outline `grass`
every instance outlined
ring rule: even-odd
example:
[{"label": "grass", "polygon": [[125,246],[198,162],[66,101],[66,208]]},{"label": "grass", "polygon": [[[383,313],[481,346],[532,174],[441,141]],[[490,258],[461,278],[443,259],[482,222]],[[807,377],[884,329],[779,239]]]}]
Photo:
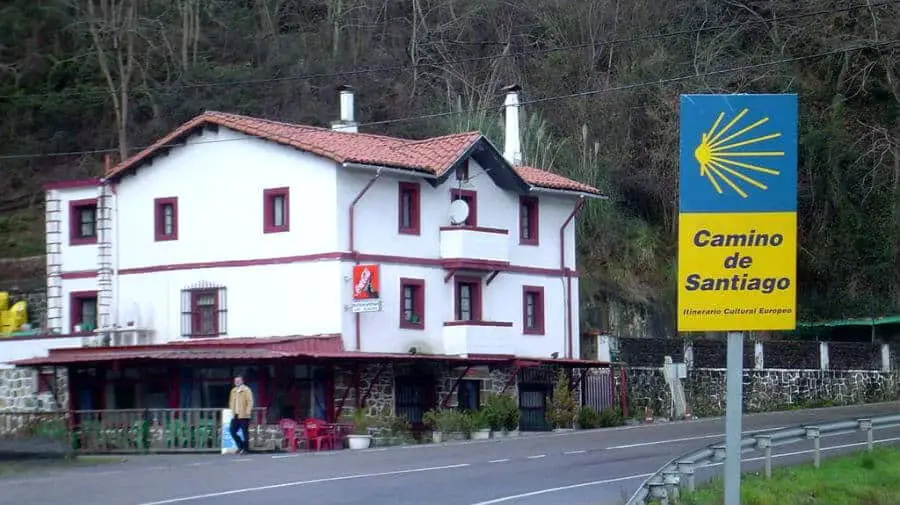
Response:
[{"label": "grass", "polygon": [[[872,452],[832,458],[823,461],[820,469],[816,470],[811,463],[798,466],[773,469],[772,479],[767,481],[763,475],[749,474],[743,477],[741,489],[741,505],[900,505],[900,449],[879,448]],[[683,494],[679,505],[722,505],[723,485],[720,480],[699,488],[695,493]]]},{"label": "grass", "polygon": [[0,478],[10,477],[15,476],[43,471],[66,469],[75,467],[92,466],[114,463],[120,463],[124,460],[122,456],[97,455],[87,455],[68,459],[66,458],[30,459],[7,461],[0,463]]}]

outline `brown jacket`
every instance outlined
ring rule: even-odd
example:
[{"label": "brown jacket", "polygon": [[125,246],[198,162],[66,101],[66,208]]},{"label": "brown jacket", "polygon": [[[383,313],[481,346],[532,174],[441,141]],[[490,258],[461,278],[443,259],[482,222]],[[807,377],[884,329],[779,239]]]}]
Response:
[{"label": "brown jacket", "polygon": [[246,385],[242,385],[232,388],[229,399],[229,408],[233,411],[236,418],[243,419],[250,419],[254,404],[253,395],[250,389]]}]

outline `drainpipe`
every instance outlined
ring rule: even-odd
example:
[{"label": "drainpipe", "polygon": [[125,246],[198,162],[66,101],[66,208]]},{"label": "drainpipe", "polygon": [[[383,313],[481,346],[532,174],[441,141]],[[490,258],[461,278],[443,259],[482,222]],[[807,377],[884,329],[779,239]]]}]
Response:
[{"label": "drainpipe", "polygon": [[[355,208],[357,204],[361,199],[382,175],[382,171],[379,167],[374,175],[357,195],[351,203],[348,212],[349,221],[348,225],[349,229],[349,249],[353,257],[355,266],[359,264],[358,253],[355,247]],[[361,344],[360,313],[354,313],[355,325],[355,333],[356,351],[361,352]]]},{"label": "drainpipe", "polygon": [[573,338],[572,305],[572,285],[571,281],[572,275],[572,271],[566,267],[565,258],[565,251],[566,247],[565,240],[565,229],[576,217],[582,210],[586,202],[585,197],[580,197],[575,207],[560,228],[559,236],[560,240],[560,268],[563,272],[566,278],[566,288],[567,292],[566,301],[566,324],[567,358],[573,358]]}]

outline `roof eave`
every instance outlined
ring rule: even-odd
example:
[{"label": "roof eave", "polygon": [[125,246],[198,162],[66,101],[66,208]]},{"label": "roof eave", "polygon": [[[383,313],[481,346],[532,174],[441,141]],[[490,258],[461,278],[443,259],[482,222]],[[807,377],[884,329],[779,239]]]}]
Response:
[{"label": "roof eave", "polygon": [[584,191],[574,190],[567,190],[555,188],[550,188],[534,185],[530,186],[530,192],[554,194],[560,195],[581,197],[586,198],[602,200],[608,200],[609,197],[600,193],[592,193]]}]

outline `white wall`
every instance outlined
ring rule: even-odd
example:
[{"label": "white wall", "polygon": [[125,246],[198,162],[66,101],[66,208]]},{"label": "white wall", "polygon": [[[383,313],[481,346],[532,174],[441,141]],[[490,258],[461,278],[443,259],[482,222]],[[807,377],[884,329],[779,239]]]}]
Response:
[{"label": "white wall", "polygon": [[[99,187],[84,186],[75,188],[54,189],[47,192],[47,199],[59,198],[60,202],[59,206],[60,232],[55,239],[49,234],[46,242],[59,241],[63,271],[79,271],[96,270],[98,266],[97,258],[98,248],[97,244],[70,245],[71,228],[70,201],[98,198],[100,193]],[[53,219],[48,214],[47,219]]]},{"label": "white wall", "polygon": [[9,362],[38,357],[44,357],[48,355],[48,351],[52,349],[77,348],[82,346],[82,337],[68,337],[66,338],[48,338],[21,340],[8,340],[0,339],[0,368],[6,368]]},{"label": "white wall", "polygon": [[[319,157],[221,128],[217,132],[207,131],[201,136],[191,137],[186,146],[172,149],[168,156],[155,159],[152,165],[140,168],[135,175],[125,177],[118,186],[119,269],[149,266],[295,256],[337,250],[337,241],[335,164]],[[290,186],[290,232],[263,234],[263,189]],[[178,197],[178,240],[156,242],[154,235],[154,198]]]},{"label": "white wall", "polygon": [[321,260],[315,262],[230,268],[213,268],[124,275],[120,276],[119,321],[122,325],[134,320],[135,326],[155,329],[157,342],[181,340],[181,291],[200,281],[226,287],[227,337],[259,337],[337,333],[341,332],[341,317],[342,311],[340,265],[338,261]]}]

